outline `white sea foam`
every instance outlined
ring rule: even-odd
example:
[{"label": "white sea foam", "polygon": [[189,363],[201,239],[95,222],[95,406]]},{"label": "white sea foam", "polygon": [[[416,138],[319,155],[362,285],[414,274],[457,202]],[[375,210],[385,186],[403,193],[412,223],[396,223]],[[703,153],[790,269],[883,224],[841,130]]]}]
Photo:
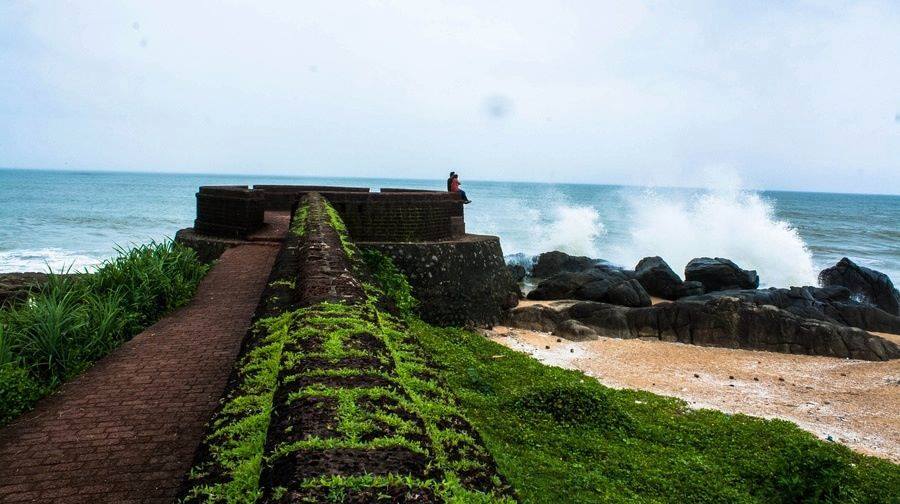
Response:
[{"label": "white sea foam", "polygon": [[533,228],[533,245],[546,250],[560,250],[569,254],[596,257],[601,253],[597,242],[606,232],[599,213],[593,206],[583,206],[556,205],[542,224]]},{"label": "white sea foam", "polygon": [[503,249],[513,255],[508,257],[509,261],[525,265],[533,255],[552,250],[560,250],[573,255],[596,256],[600,250],[598,246],[600,239],[606,232],[598,211],[590,206],[575,206],[562,203],[554,203],[543,211],[526,205],[523,201],[507,201],[501,209],[496,208],[490,213],[473,216],[471,227],[481,233],[495,234],[501,236]]},{"label": "white sea foam", "polygon": [[681,273],[687,262],[696,257],[723,257],[731,259],[743,268],[758,270],[762,284],[770,286],[816,285],[812,255],[796,229],[789,223],[775,216],[773,205],[755,193],[728,188],[723,190],[709,190],[684,199],[647,191],[641,195],[628,198],[631,212],[628,240],[621,245],[612,244],[609,249],[612,261],[631,266],[645,256],[658,255],[664,258],[676,272]]},{"label": "white sea foam", "polygon": [[[599,209],[589,205],[570,205],[563,196],[558,199],[542,198],[545,205],[543,211],[520,202],[509,202],[510,208],[503,208],[504,221],[494,223],[489,231],[502,237],[505,252],[512,254],[523,253],[527,256],[553,250],[605,259],[630,269],[643,257],[657,255],[663,257],[680,276],[687,262],[696,257],[723,257],[731,259],[744,268],[757,270],[764,286],[815,285],[817,280],[812,254],[796,229],[788,222],[777,217],[772,203],[755,192],[740,189],[740,180],[723,169],[712,181],[711,188],[699,191],[681,190],[649,190],[625,192],[606,201],[602,211],[613,225],[608,234]],[[509,257],[512,262],[522,262],[522,258]]]},{"label": "white sea foam", "polygon": [[28,271],[47,272],[48,268],[55,272],[67,270],[74,271],[82,271],[84,268],[94,266],[100,263],[101,259],[56,248],[44,248],[40,249],[17,249],[5,251],[0,251],[0,272],[23,272]]}]

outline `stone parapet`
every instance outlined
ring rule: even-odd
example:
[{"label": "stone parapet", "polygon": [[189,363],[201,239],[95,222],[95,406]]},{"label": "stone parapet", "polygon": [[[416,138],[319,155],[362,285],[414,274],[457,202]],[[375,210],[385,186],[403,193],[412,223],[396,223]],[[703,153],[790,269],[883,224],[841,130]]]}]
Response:
[{"label": "stone parapet", "polygon": [[518,303],[518,287],[506,268],[499,239],[493,236],[467,235],[459,239],[449,241],[410,243],[388,242],[357,242],[357,246],[364,250],[368,249],[375,250],[391,258],[396,266],[406,275],[420,304],[418,310],[423,319],[433,324],[458,326],[475,325],[491,325],[502,321],[505,311]]}]

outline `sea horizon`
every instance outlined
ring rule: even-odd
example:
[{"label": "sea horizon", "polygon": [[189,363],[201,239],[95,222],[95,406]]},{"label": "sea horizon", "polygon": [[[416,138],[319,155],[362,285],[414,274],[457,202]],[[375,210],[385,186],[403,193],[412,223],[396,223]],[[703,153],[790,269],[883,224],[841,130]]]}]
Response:
[{"label": "sea horizon", "polygon": [[[223,173],[196,171],[179,171],[131,169],[88,169],[12,167],[0,166],[0,171],[16,171],[62,173],[107,174],[163,175],[207,176],[224,177],[259,177],[285,179],[367,180],[391,180],[425,182],[443,184],[443,178],[339,176],[329,176],[304,174],[254,173]],[[590,182],[566,181],[557,182],[541,180],[487,179],[465,177],[470,182],[520,184],[589,186],[662,189],[704,190],[709,188],[700,185],[668,185]],[[770,193],[793,193],[835,195],[882,196],[900,197],[900,193],[847,192],[781,188],[765,188],[749,186],[741,188],[745,190]]]},{"label": "sea horizon", "polygon": [[[816,285],[818,272],[846,255],[860,264],[884,272],[894,279],[900,278],[900,233],[894,223],[900,221],[900,196],[863,194],[744,189],[739,187],[686,188],[600,184],[465,180],[463,185],[475,203],[466,206],[467,232],[498,235],[508,261],[526,261],[539,253],[554,250],[603,259],[630,269],[641,257],[660,255],[680,274],[688,259],[705,256],[728,257],[747,269],[758,269],[763,286]],[[163,173],[96,170],[0,168],[0,272],[90,267],[115,254],[115,248],[173,237],[176,230],[193,225],[196,189],[201,185],[283,183],[348,185],[442,190],[444,179]],[[856,225],[864,217],[867,226]]]}]

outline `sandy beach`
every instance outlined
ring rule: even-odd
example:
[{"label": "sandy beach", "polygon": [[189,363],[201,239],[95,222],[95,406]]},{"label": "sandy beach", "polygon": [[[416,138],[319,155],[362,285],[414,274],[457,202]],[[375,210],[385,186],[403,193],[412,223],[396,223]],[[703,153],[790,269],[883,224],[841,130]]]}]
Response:
[{"label": "sandy beach", "polygon": [[[682,399],[694,408],[712,408],[726,412],[789,420],[820,437],[842,443],[857,451],[900,463],[900,360],[876,362],[705,347],[656,341],[626,340],[601,337],[595,341],[573,342],[545,333],[499,326],[485,333],[489,338],[512,349],[526,353],[546,364],[579,370],[611,387],[639,389]],[[900,336],[883,335],[899,342]]]}]

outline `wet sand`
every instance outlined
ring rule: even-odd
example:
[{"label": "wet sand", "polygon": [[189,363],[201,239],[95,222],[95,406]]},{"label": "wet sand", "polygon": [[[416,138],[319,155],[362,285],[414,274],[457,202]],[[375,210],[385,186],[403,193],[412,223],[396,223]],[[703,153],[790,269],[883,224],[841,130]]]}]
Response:
[{"label": "wet sand", "polygon": [[[605,338],[594,341],[573,342],[544,333],[513,328],[496,327],[486,335],[505,346],[531,355],[545,364],[580,370],[611,387],[638,389],[683,399],[696,408],[711,408],[727,412],[788,420],[824,439],[829,437],[859,452],[882,457],[900,463],[900,360],[877,362],[704,347],[667,342]],[[900,342],[900,336],[888,335],[892,340]]]}]

